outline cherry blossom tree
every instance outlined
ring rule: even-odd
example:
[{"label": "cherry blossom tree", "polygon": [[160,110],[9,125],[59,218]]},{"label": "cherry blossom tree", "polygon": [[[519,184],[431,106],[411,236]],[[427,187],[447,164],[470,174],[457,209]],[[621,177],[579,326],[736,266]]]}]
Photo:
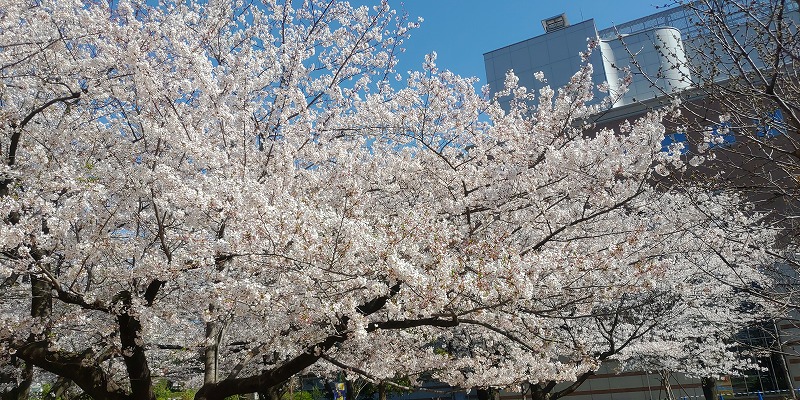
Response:
[{"label": "cherry blossom tree", "polygon": [[[693,185],[702,185],[709,190],[739,192],[746,196],[760,212],[766,213],[771,224],[781,230],[774,255],[782,260],[773,267],[772,274],[781,284],[770,286],[751,285],[738,287],[742,291],[756,291],[766,299],[773,298],[786,308],[776,325],[797,324],[798,296],[798,209],[800,202],[798,179],[800,168],[800,143],[798,139],[798,44],[799,2],[791,0],[728,1],[699,0],[670,2],[674,15],[685,19],[685,29],[681,29],[686,58],[685,66],[664,65],[661,71],[685,71],[686,83],[690,83],[690,89],[679,93],[660,93],[683,100],[683,115],[670,121],[675,130],[686,134],[685,150],[687,162],[701,166],[689,170],[683,178]],[[773,338],[767,350],[780,354],[798,354],[790,344],[796,341],[794,330],[767,329]],[[634,66],[633,71],[644,79],[657,79]],[[637,49],[630,49],[634,59]]]},{"label": "cherry blossom tree", "polygon": [[[662,92],[657,95],[673,97],[683,102],[683,114],[669,121],[676,131],[686,134],[685,149],[686,161],[703,167],[691,170],[687,178],[712,190],[733,190],[745,194],[763,212],[768,212],[773,223],[783,228],[780,255],[784,267],[774,272],[783,279],[782,291],[797,292],[798,216],[799,199],[798,173],[800,161],[800,142],[797,135],[800,118],[798,106],[798,24],[800,20],[799,2],[792,0],[727,1],[703,0],[688,1],[677,0],[667,3],[674,11],[674,20],[681,25],[684,56],[681,65],[665,65],[654,75],[643,70],[635,60],[631,68],[638,79],[654,81],[667,71],[681,71],[688,90],[670,93]],[[667,56],[673,56],[671,48],[657,44]],[[785,300],[782,295],[771,293],[765,288],[765,294]],[[628,48],[633,61],[639,49]],[[795,295],[789,304],[795,310],[798,304]],[[657,85],[652,85],[653,90],[660,91]]]},{"label": "cherry blossom tree", "polygon": [[[396,77],[394,66],[403,41],[415,25],[385,4],[359,8],[334,0],[165,2],[153,7],[134,1],[105,2],[60,0],[4,4],[0,10],[0,150],[4,161],[0,170],[0,279],[0,362],[17,372],[21,394],[35,367],[71,381],[93,399],[152,399],[155,377],[186,378],[200,399],[220,399],[237,394],[269,391],[299,373],[320,373],[350,365],[381,381],[412,371],[433,371],[438,379],[464,386],[505,385],[524,381],[567,380],[596,366],[597,356],[562,369],[565,347],[552,339],[563,335],[551,319],[594,314],[616,302],[669,288],[706,318],[706,300],[722,295],[705,282],[693,280],[695,270],[706,267],[717,282],[771,284],[758,268],[769,262],[770,233],[756,228],[760,219],[733,194],[710,195],[687,188],[672,191],[653,178],[652,169],[676,161],[661,150],[662,113],[653,113],[618,129],[595,131],[584,121],[604,105],[591,105],[591,66],[584,67],[563,90],[544,89],[535,95],[509,81],[507,93],[516,99],[509,113],[473,89],[474,81],[437,68],[432,54],[419,71]],[[480,338],[467,354],[436,350],[448,339],[468,335]],[[719,319],[719,324],[737,325],[737,318]]]},{"label": "cherry blossom tree", "polygon": [[[687,129],[706,135],[714,133],[725,138],[720,154],[726,166],[733,169],[728,180],[735,188],[748,191],[776,212],[776,220],[789,228],[790,236],[796,237],[798,197],[797,167],[800,155],[797,133],[799,121],[797,96],[798,72],[796,65],[798,58],[797,30],[800,19],[797,0],[779,0],[744,2],[738,1],[722,3],[704,0],[695,2],[679,2],[700,34],[686,40],[690,57],[688,66],[695,89],[713,108],[709,110],[695,109],[686,115]],[[701,146],[698,151],[703,152],[705,146]]]},{"label": "cherry blossom tree", "polygon": [[681,121],[689,130],[698,132],[697,137],[710,137],[715,151],[706,150],[709,141],[696,141],[698,152],[716,155],[716,160],[707,166],[720,177],[707,183],[719,187],[724,185],[747,194],[756,201],[760,210],[769,211],[772,222],[784,230],[780,242],[781,267],[775,271],[782,281],[780,286],[783,293],[791,293],[790,308],[793,315],[798,307],[798,277],[800,245],[797,240],[799,227],[797,215],[800,208],[800,141],[797,134],[800,123],[800,105],[798,97],[798,28],[800,21],[799,2],[790,0],[773,0],[750,2],[736,1],[717,5],[706,1],[683,5],[702,31],[708,33],[690,41],[692,81],[706,103],[714,104],[712,112],[696,108]]},{"label": "cherry blossom tree", "polygon": [[[601,252],[596,259],[587,260],[587,254],[595,254],[592,249],[570,249],[564,262],[580,260],[591,263],[592,267],[579,268],[571,275],[556,267],[531,280],[539,283],[536,293],[495,302],[479,301],[481,310],[488,308],[498,313],[491,318],[458,315],[459,327],[439,336],[434,332],[426,334],[418,350],[447,355],[447,361],[426,364],[424,356],[407,352],[399,364],[406,374],[428,373],[440,380],[460,387],[513,386],[521,382],[538,398],[557,398],[573,391],[597,370],[602,362],[614,359],[628,369],[668,369],[695,375],[718,375],[742,370],[750,365],[746,356],[733,351],[730,333],[738,328],[770,318],[771,312],[761,299],[736,289],[744,285],[767,282],[759,268],[769,260],[764,241],[760,244],[762,252],[754,252],[731,238],[753,241],[755,234],[730,231],[742,226],[725,222],[742,218],[726,201],[737,201],[689,191],[677,197],[656,190],[652,195],[658,199],[659,209],[636,214],[637,221],[685,221],[678,224],[681,235],[672,230],[665,236],[631,239],[626,244],[641,243],[661,259],[670,258],[674,267],[660,270],[657,281],[650,274],[586,276],[586,271],[598,267],[600,260],[613,257]],[[596,113],[603,105],[562,110],[564,118],[572,123],[557,127],[536,125],[547,122],[556,105],[569,99],[589,101],[593,93],[585,78],[592,74],[588,66],[556,96],[549,88],[542,91],[539,106],[529,109],[531,97],[525,89],[514,86],[515,77],[509,76],[509,93],[516,97],[511,114],[497,116],[496,121],[519,119],[510,125],[522,124],[537,134],[528,141],[544,140],[530,149],[574,146],[576,140],[587,140],[585,134],[592,128],[580,125],[580,120]],[[359,372],[372,371],[384,361],[382,353],[374,353],[366,348],[346,354],[330,352],[325,358],[338,357],[335,366]],[[607,158],[604,153],[584,148],[582,155],[592,154],[596,158],[579,168],[562,166],[553,175],[564,179],[594,176],[584,169]],[[605,131],[605,140],[620,141],[604,148],[626,149],[642,126],[624,126],[627,136]],[[644,167],[640,176],[626,179],[612,178],[630,185],[647,185],[654,182],[648,167]],[[491,282],[514,280],[521,272],[532,273],[536,268],[528,268],[492,276]],[[523,201],[511,207],[514,214],[542,211]],[[568,238],[570,246],[581,246],[583,240],[596,237],[585,232]],[[648,160],[671,164],[680,163],[680,158],[659,154]],[[705,241],[696,235],[701,231],[705,234],[713,233],[718,239]],[[492,131],[491,138],[502,137],[508,126]],[[498,185],[504,174],[493,171],[493,184]],[[574,383],[554,393],[555,385],[562,382]],[[609,226],[620,215],[608,219],[603,232],[610,234]],[[752,308],[742,312],[734,305],[750,303]],[[546,291],[549,280],[559,289],[554,293]],[[610,287],[626,291],[606,296]],[[513,241],[500,245],[505,248],[518,245]],[[576,193],[573,185],[561,193]],[[630,211],[631,203],[624,205],[623,215]],[[587,182],[591,194],[598,188]],[[588,205],[594,197],[590,195],[584,201]],[[544,162],[546,158],[539,158],[531,163]],[[578,221],[585,230],[589,223]],[[535,220],[537,214],[529,214],[530,220]],[[377,381],[386,377],[371,375]],[[645,229],[637,234],[654,233]],[[715,214],[719,220],[705,218]],[[491,219],[487,224],[502,224]],[[692,212],[695,217],[684,220]]]}]

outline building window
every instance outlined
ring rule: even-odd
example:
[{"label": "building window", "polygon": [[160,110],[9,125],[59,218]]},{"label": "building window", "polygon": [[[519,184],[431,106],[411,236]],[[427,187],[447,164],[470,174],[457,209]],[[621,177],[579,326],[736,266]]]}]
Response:
[{"label": "building window", "polygon": [[760,392],[765,393],[774,393],[789,390],[786,382],[784,364],[780,354],[774,351],[777,344],[775,325],[771,323],[765,323],[761,325],[742,330],[736,336],[740,351],[754,354],[753,362],[758,366],[751,370],[746,371],[740,376],[731,376],[731,381],[735,395],[752,394]]}]

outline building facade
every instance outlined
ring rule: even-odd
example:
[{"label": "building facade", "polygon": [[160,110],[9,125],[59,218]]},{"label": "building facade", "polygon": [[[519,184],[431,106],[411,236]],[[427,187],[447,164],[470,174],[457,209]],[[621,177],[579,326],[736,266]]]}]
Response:
[{"label": "building facade", "polygon": [[[707,2],[696,1],[688,7],[676,7],[617,25],[598,30],[593,19],[570,25],[564,15],[542,20],[542,26],[549,30],[538,36],[485,53],[484,58],[487,81],[493,95],[502,89],[506,73],[511,70],[518,76],[520,85],[536,91],[547,84],[554,88],[564,86],[583,63],[580,53],[586,52],[588,42],[597,43],[588,61],[594,66],[593,82],[608,82],[611,94],[622,95],[613,108],[622,108],[647,102],[665,95],[690,89],[698,83],[691,72],[715,66],[691,65],[697,51],[714,52],[707,45],[704,36],[710,32],[699,22],[702,18],[698,10],[706,6]],[[732,4],[723,0],[715,0],[710,3],[716,15],[721,15],[743,44],[753,32],[747,29],[744,13],[737,12]],[[786,17],[800,24],[797,2],[787,2]],[[629,71],[631,78],[624,93],[619,83]],[[546,82],[539,81],[533,75],[538,72],[545,74]],[[721,63],[727,63],[724,52],[718,52]],[[553,20],[564,21],[557,24],[548,23]],[[716,79],[726,79],[723,74]],[[761,58],[754,60],[759,65]]]}]

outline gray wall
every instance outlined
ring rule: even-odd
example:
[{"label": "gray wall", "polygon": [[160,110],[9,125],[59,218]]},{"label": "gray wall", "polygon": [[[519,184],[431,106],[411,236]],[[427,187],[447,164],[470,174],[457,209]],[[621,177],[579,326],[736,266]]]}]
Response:
[{"label": "gray wall", "polygon": [[[506,73],[512,69],[519,78],[519,84],[533,90],[537,90],[547,84],[554,88],[562,86],[580,69],[582,62],[579,53],[587,51],[588,38],[597,39],[597,33],[594,20],[588,20],[560,30],[539,36],[498,49],[484,54],[487,82],[490,86],[492,95],[503,88]],[[596,84],[606,81],[602,60],[599,51],[595,50],[590,59],[595,68],[593,78]],[[534,77],[534,73],[539,71],[544,73],[547,83],[538,82]]]}]

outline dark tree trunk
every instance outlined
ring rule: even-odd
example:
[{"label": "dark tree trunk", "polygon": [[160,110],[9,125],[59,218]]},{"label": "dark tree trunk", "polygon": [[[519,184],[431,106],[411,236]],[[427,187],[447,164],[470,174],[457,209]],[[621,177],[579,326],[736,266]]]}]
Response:
[{"label": "dark tree trunk", "polygon": [[89,351],[82,353],[71,353],[64,351],[50,351],[48,341],[34,341],[17,347],[17,353],[18,357],[38,367],[70,380],[80,387],[84,392],[96,399],[119,400],[131,400],[129,396],[115,384],[100,366],[93,361],[94,355]]},{"label": "dark tree trunk", "polygon": [[345,380],[345,400],[355,400],[354,391],[352,381],[348,380]]},{"label": "dark tree trunk", "polygon": [[532,384],[529,385],[531,394],[531,400],[556,400],[569,395],[576,391],[584,382],[594,375],[595,371],[587,371],[579,376],[577,380],[572,383],[568,386],[558,391],[553,391],[558,383],[554,381],[550,381],[543,385],[542,383]]},{"label": "dark tree trunk", "polygon": [[149,368],[143,345],[142,330],[140,321],[130,313],[132,301],[131,293],[127,291],[123,291],[117,296],[117,300],[122,304],[122,309],[119,315],[117,315],[117,321],[119,326],[120,338],[123,359],[126,367],[131,388],[131,400],[155,400],[155,396],[152,388],[151,372]]},{"label": "dark tree trunk", "polygon": [[385,381],[378,384],[378,400],[387,400],[387,389]]},{"label": "dark tree trunk", "polygon": [[[52,286],[49,282],[34,275],[31,275],[31,316],[39,320],[43,325],[48,326],[47,320],[50,316],[52,311]],[[21,377],[10,391],[2,394],[2,400],[28,400],[29,390],[33,380],[34,372],[32,363],[16,359],[15,362],[17,368],[20,369]],[[46,329],[42,334],[47,335],[49,329]]]},{"label": "dark tree trunk", "polygon": [[500,400],[500,394],[499,390],[495,388],[490,387],[488,388],[477,388],[477,394],[478,400]]},{"label": "dark tree trunk", "polygon": [[33,368],[31,364],[18,359],[13,361],[16,368],[21,371],[21,379],[17,380],[13,377],[9,377],[16,380],[16,385],[6,392],[0,392],[0,400],[29,400],[29,391],[33,377]]},{"label": "dark tree trunk", "polygon": [[531,400],[550,400],[551,396],[551,390],[548,391],[549,385],[544,387],[540,384],[531,384],[530,388],[531,396]]},{"label": "dark tree trunk", "polygon": [[[260,399],[277,400],[281,400],[283,392],[284,392],[285,382],[262,390],[260,390],[257,392]],[[267,355],[262,355],[263,359],[266,365],[269,359]]]},{"label": "dark tree trunk", "polygon": [[50,316],[52,308],[52,292],[53,288],[50,282],[33,275],[31,277],[31,293],[32,297],[31,308],[31,316],[40,319],[45,319]]},{"label": "dark tree trunk", "polygon": [[[306,368],[316,363],[324,352],[347,339],[347,335],[338,334],[332,334],[321,341],[308,347],[306,351],[278,365],[264,371],[260,374],[244,378],[229,378],[213,383],[205,383],[195,395],[195,400],[221,400],[232,395],[266,391],[286,381]],[[379,329],[401,329],[419,326],[456,326],[458,321],[444,320],[437,318],[406,321],[391,321],[381,324],[372,324],[367,331],[373,331]],[[358,307],[357,311],[364,316],[368,316],[382,309],[388,300],[400,291],[401,283],[397,283],[389,288],[389,294],[372,299]],[[345,332],[349,321],[348,317],[342,317],[335,327],[337,332]]]},{"label": "dark tree trunk", "polygon": [[702,390],[705,400],[717,400],[716,379],[712,377],[705,377],[701,379]]},{"label": "dark tree trunk", "polygon": [[[27,394],[32,378],[32,367],[29,363],[25,363],[16,357],[12,356],[10,362],[12,366],[21,372],[22,376],[22,381],[18,380],[13,374],[8,374],[0,373],[0,383],[16,383],[9,391],[0,391],[0,400],[7,400],[27,399]],[[0,293],[4,293],[10,287],[21,277],[19,273],[13,273],[0,283]],[[4,195],[0,190],[0,198]],[[30,380],[26,378],[30,372]],[[4,300],[0,297],[0,302]]]},{"label": "dark tree trunk", "polygon": [[49,395],[50,397],[58,399],[63,399],[68,400],[72,398],[68,395],[68,391],[73,382],[60,376],[56,381],[51,388]]},{"label": "dark tree trunk", "polygon": [[281,400],[282,396],[282,391],[280,386],[273,386],[266,390],[258,393],[260,398],[271,400]]}]

